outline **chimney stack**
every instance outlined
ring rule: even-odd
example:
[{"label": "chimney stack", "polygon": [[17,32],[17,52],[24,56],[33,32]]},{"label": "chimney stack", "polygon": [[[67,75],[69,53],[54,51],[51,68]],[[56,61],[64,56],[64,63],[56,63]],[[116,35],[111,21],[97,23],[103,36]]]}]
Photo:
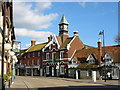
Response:
[{"label": "chimney stack", "polygon": [[78,36],[78,31],[74,31],[73,34],[74,32],[74,36]]},{"label": "chimney stack", "polygon": [[36,42],[35,40],[31,40],[31,46],[34,46]]},{"label": "chimney stack", "polygon": [[98,40],[98,59],[101,64],[102,60],[101,62],[102,59],[102,43],[100,37]]}]

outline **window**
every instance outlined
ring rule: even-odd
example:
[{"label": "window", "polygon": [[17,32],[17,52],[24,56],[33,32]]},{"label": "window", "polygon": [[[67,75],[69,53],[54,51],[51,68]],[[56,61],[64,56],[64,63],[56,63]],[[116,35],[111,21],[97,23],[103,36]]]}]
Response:
[{"label": "window", "polygon": [[40,56],[40,52],[38,52],[38,56]]},{"label": "window", "polygon": [[27,63],[28,63],[29,66],[30,64],[30,60],[29,59]]},{"label": "window", "polygon": [[46,66],[46,74],[49,74],[49,66]]},{"label": "window", "polygon": [[56,57],[56,52],[53,52],[52,55],[52,60],[55,61]]},{"label": "window", "polygon": [[30,53],[28,53],[28,58],[30,58]]},{"label": "window", "polygon": [[40,59],[38,59],[38,65],[40,65]]},{"label": "window", "polygon": [[91,64],[95,64],[95,59],[93,54],[90,54],[87,59],[88,63]]},{"label": "window", "polygon": [[35,60],[32,60],[32,65],[35,65]]},{"label": "window", "polygon": [[61,65],[60,72],[60,74],[64,74],[64,65]]},{"label": "window", "polygon": [[104,57],[105,65],[111,65],[112,63],[112,59],[109,53],[106,53]]},{"label": "window", "polygon": [[74,57],[72,60],[72,64],[76,64],[76,59]]},{"label": "window", "polygon": [[95,64],[95,60],[89,60],[88,63],[91,64]]},{"label": "window", "polygon": [[63,59],[64,57],[64,51],[60,51],[60,59]]},{"label": "window", "polygon": [[46,53],[46,60],[49,60],[51,58],[49,56],[51,55],[48,53]]},{"label": "window", "polygon": [[34,56],[34,51],[33,53],[33,58]]}]

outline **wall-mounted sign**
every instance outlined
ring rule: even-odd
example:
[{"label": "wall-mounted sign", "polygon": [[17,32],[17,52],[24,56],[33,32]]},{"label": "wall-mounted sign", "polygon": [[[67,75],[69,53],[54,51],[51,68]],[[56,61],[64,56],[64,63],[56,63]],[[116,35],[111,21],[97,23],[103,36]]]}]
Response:
[{"label": "wall-mounted sign", "polygon": [[16,52],[20,52],[21,42],[15,41],[14,40],[13,47],[13,51]]}]

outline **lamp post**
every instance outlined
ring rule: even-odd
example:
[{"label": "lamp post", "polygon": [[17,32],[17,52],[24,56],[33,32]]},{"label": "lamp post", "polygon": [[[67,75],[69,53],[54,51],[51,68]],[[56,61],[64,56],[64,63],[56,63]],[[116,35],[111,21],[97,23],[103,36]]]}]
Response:
[{"label": "lamp post", "polygon": [[[105,40],[104,33],[104,30],[98,34],[103,36],[103,57],[105,54]],[[104,57],[104,71],[105,75],[104,73],[105,79],[105,83],[106,81],[106,62]]]}]

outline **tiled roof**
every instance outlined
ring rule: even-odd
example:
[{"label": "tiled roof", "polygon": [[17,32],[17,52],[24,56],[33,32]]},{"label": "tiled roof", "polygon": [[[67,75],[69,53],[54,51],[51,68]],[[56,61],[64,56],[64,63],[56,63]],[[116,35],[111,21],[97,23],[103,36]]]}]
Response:
[{"label": "tiled roof", "polygon": [[73,38],[74,37],[70,37],[66,39],[65,42],[59,47],[62,49],[66,48],[67,44],[71,43],[70,42]]},{"label": "tiled roof", "polygon": [[62,44],[61,37],[60,36],[56,36],[57,39],[60,46]]},{"label": "tiled roof", "polygon": [[[92,47],[92,48],[85,49],[76,51],[75,56],[76,57],[80,59],[78,60],[82,60],[82,58],[87,59],[87,57],[91,54],[93,54],[98,61],[98,48],[96,48]],[[116,45],[118,46],[106,46],[105,49],[105,53],[109,53],[112,58],[113,58],[113,62],[120,62],[118,58],[118,57],[120,54],[120,45]],[[104,50],[102,46],[102,54],[104,53]],[[103,56],[104,55],[102,55],[102,56]]]},{"label": "tiled roof", "polygon": [[30,52],[40,50],[46,46],[47,44],[48,43],[43,43],[41,44],[37,44],[29,48],[26,52]]},{"label": "tiled roof", "polygon": [[80,64],[77,68],[82,69],[87,69],[94,68],[98,68],[100,66],[98,65],[93,65],[85,63],[84,64]]}]

